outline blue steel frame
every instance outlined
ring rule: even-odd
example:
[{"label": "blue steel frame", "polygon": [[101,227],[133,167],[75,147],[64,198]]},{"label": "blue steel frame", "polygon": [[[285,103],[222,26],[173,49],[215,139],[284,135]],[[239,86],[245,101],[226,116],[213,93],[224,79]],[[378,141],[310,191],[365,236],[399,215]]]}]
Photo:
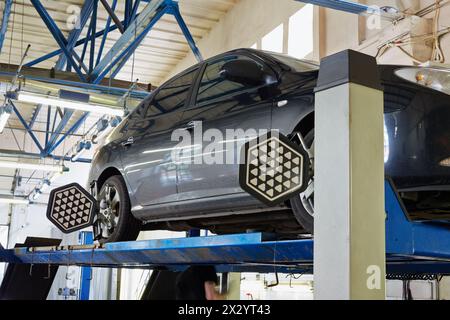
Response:
[{"label": "blue steel frame", "polygon": [[[57,64],[57,68],[61,68],[67,62],[67,69],[73,68],[83,82],[88,82],[97,84],[101,82],[108,73],[114,68],[114,72],[111,77],[115,77],[159,19],[165,14],[170,14],[175,17],[191,49],[196,57],[200,61],[203,59],[193,37],[190,32],[180,13],[178,3],[172,0],[164,0],[158,9],[151,21],[141,33],[134,38],[130,37],[135,35],[130,31],[127,36],[125,34],[116,42],[121,42],[127,45],[118,57],[111,63],[107,63],[108,57],[101,58],[108,33],[117,29],[117,25],[111,26],[111,18],[109,17],[105,28],[101,31],[97,32],[96,27],[97,6],[98,0],[86,0],[81,12],[80,23],[81,28],[75,30],[70,34],[68,39],[66,39],[54,21],[45,9],[40,0],[30,0],[37,11],[47,26],[49,30],[59,45],[60,49],[54,51],[30,62],[24,65],[30,67],[61,54]],[[127,0],[125,3],[125,16],[122,22],[125,28],[130,27],[139,15],[137,12],[140,2],[150,2],[147,0]],[[89,41],[91,44],[91,55],[89,61],[89,68],[84,63],[84,53],[80,58],[74,50],[79,45],[86,45]],[[90,29],[87,37],[78,41],[77,40],[90,15],[91,17]],[[102,36],[103,36],[97,57],[95,64],[93,57],[95,45],[95,39]],[[115,12],[117,0],[113,0],[112,8]],[[83,69],[87,74],[81,73]]]},{"label": "blue steel frame", "polygon": [[5,2],[5,6],[3,12],[3,16],[1,21],[0,32],[0,53],[1,55],[3,45],[5,38],[8,26],[9,18],[11,14],[12,8],[13,0],[6,0]]},{"label": "blue steel frame", "polygon": [[362,14],[373,11],[373,8],[353,1],[343,0],[295,0],[297,1],[316,5],[328,8],[342,11],[355,14]]},{"label": "blue steel frame", "polygon": [[[100,248],[91,246],[83,248],[64,247],[54,248],[21,248],[0,250],[0,262],[92,266],[131,268],[154,268],[165,267],[171,270],[181,270],[190,265],[216,265],[221,272],[266,272],[313,273],[313,240],[309,239],[277,241],[275,235],[256,233],[219,236],[195,237],[115,243],[108,243]],[[449,222],[423,221],[409,221],[408,216],[391,182],[386,179],[385,188],[386,214],[386,241],[387,273],[392,274],[450,274],[450,226]]]},{"label": "blue steel frame", "polygon": [[[140,14],[138,12],[139,6],[142,2],[149,3],[149,0],[126,0],[124,19],[122,23],[126,31],[117,42],[127,45],[121,48],[120,54],[110,63],[107,56],[103,56],[106,41],[109,33],[117,29],[117,25],[112,25],[112,18],[108,17],[104,30],[97,31],[97,18],[98,0],[86,0],[83,5],[77,25],[66,38],[61,31],[40,0],[29,0],[32,4],[60,48],[24,65],[30,67],[59,55],[59,58],[55,66],[56,70],[74,70],[86,88],[95,88],[108,74],[112,79],[116,76],[160,18],[165,14],[171,14],[175,17],[188,43],[198,60],[203,59],[193,37],[190,32],[179,11],[178,3],[173,0],[164,0],[156,10],[150,22],[146,25],[142,32],[135,36],[133,32],[126,33],[127,28],[136,28],[136,21]],[[49,110],[47,114],[47,131],[45,139],[45,145],[41,146],[38,140],[32,131],[33,125],[43,106],[38,105],[28,125],[15,107],[15,111],[27,131],[41,152],[42,157],[54,156],[51,154],[66,138],[80,127],[90,113],[86,113],[69,128],[65,128],[75,111],[66,109],[55,130],[56,120],[56,114],[52,125]],[[12,0],[6,0],[3,21],[6,23],[11,11]],[[0,30],[0,51],[2,41],[8,25],[3,23]],[[89,20],[88,35],[83,39],[78,39]],[[96,41],[98,37],[102,37],[98,51],[95,53]],[[81,58],[74,49],[83,44]],[[117,0],[112,0],[111,10],[115,12],[117,5]],[[89,57],[85,57],[88,45],[90,45]]]},{"label": "blue steel frame", "polygon": [[14,112],[18,118],[21,123],[24,127],[41,153],[42,155],[43,149],[39,141],[35,135],[34,134],[31,128],[22,116],[17,108],[12,101],[9,101],[9,103],[12,107]]}]

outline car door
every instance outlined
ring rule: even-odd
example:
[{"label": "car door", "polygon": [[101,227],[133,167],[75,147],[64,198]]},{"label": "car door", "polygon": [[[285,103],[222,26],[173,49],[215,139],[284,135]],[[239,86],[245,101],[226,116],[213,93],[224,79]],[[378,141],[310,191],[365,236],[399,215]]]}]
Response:
[{"label": "car door", "polygon": [[[240,54],[230,54],[209,62],[204,66],[202,75],[198,80],[196,92],[191,101],[191,105],[183,114],[183,123],[197,126],[192,130],[197,139],[193,138],[193,144],[196,152],[190,152],[184,159],[190,157],[190,161],[181,162],[178,167],[179,193],[180,200],[188,200],[243,193],[238,181],[240,149],[246,139],[255,138],[260,130],[269,130],[271,126],[271,113],[272,99],[261,94],[264,85],[245,85],[224,79],[221,74],[222,66],[229,61],[254,58]],[[262,61],[257,61],[261,68],[267,68]],[[211,141],[217,142],[215,150],[211,147]],[[206,141],[199,141],[198,137],[200,133]],[[200,143],[202,148],[197,148]]]},{"label": "car door", "polygon": [[198,72],[198,67],[187,71],[164,84],[152,97],[142,111],[142,116],[136,118],[131,122],[122,144],[122,159],[124,174],[131,189],[130,194],[135,198],[137,205],[133,210],[138,210],[143,207],[177,200],[177,185],[176,164],[171,157],[171,152],[178,142],[171,139],[173,130],[179,125],[186,103],[190,97],[192,85]]}]

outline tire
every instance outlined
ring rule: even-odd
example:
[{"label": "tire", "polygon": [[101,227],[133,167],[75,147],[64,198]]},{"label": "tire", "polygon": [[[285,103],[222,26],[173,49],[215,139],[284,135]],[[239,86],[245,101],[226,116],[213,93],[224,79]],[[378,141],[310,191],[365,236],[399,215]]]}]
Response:
[{"label": "tire", "polygon": [[[309,233],[314,234],[314,215],[312,214],[310,212],[314,210],[312,203],[312,210],[309,208],[310,213],[308,211],[301,199],[301,195],[297,195],[290,199],[290,202],[293,213],[298,223]],[[304,141],[308,148],[312,147],[314,140],[314,129],[311,129],[304,137]],[[300,144],[299,141],[294,140],[294,142]],[[311,165],[313,170],[313,162]]]},{"label": "tire", "polygon": [[[108,230],[103,232],[98,238],[99,243],[127,241],[133,241],[137,239],[141,228],[142,223],[133,216],[131,212],[131,206],[129,197],[124,179],[119,175],[114,175],[107,179],[100,188],[98,195],[98,198],[100,202],[100,212],[104,213],[108,209],[112,211],[114,222],[114,227],[108,229],[105,222],[100,225]],[[108,205],[108,199],[114,199]],[[119,201],[117,205],[116,195],[118,197]],[[106,192],[109,188],[109,194]]]}]

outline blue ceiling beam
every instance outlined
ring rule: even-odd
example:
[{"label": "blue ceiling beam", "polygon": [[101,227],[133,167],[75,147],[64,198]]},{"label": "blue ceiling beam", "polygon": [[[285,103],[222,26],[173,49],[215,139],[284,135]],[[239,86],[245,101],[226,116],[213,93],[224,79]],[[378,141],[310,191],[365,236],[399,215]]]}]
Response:
[{"label": "blue ceiling beam", "polygon": [[79,128],[82,125],[89,115],[89,112],[85,112],[63,135],[58,141],[53,143],[46,151],[46,155],[51,155],[52,152],[57,149],[60,144],[69,136],[76,132]]},{"label": "blue ceiling beam", "polygon": [[[69,51],[73,51],[76,43],[82,32],[91,14],[93,9],[93,5],[95,0],[86,0],[83,6],[81,11],[80,16],[75,27],[70,33],[67,41],[67,45],[66,49]],[[55,70],[63,70],[67,62],[66,55],[62,53],[62,50],[59,58],[55,65]],[[30,123],[30,127],[32,127],[37,116],[43,105],[38,105],[36,110]],[[45,144],[47,147],[49,137],[49,133],[47,129]],[[67,63],[67,71],[71,71],[71,65]],[[50,124],[50,118],[48,118],[47,128],[49,128]]]},{"label": "blue ceiling beam", "polygon": [[[45,55],[30,62],[25,64],[24,66],[29,67],[31,67],[37,64],[52,58],[63,53],[63,49],[58,49]],[[77,46],[83,45],[88,41],[90,40],[90,37],[86,37],[77,41],[74,47],[79,47]],[[96,38],[103,36],[107,31],[108,30],[104,29],[96,33]],[[119,28],[115,25],[112,25],[108,31],[114,31],[115,30]]]},{"label": "blue ceiling beam", "polygon": [[6,0],[5,2],[5,6],[3,11],[3,15],[0,28],[0,54],[2,51],[3,45],[6,34],[8,28],[9,18],[11,14],[12,8],[13,0]]},{"label": "blue ceiling beam", "polygon": [[117,67],[121,67],[124,65],[123,61],[129,58],[151,29],[156,21],[159,19],[166,3],[170,3],[173,1],[163,0],[154,0],[149,2],[132,24],[121,36],[105,56],[104,56],[91,74],[90,79],[92,83],[99,83],[108,73],[117,74]]},{"label": "blue ceiling beam", "polygon": [[361,14],[373,11],[373,8],[369,7],[369,6],[354,2],[355,1],[341,0],[295,0],[297,1],[311,4],[328,8],[342,11],[355,14]]},{"label": "blue ceiling beam", "polygon": [[[84,61],[87,50],[87,49],[90,39],[92,39],[92,34],[91,36],[92,29],[92,25],[93,21],[92,18],[88,29],[86,40],[87,39],[84,43],[81,56],[81,60]],[[89,72],[91,72],[90,70]]]},{"label": "blue ceiling beam", "polygon": [[176,2],[172,2],[172,3],[169,7],[169,13],[173,15],[177,21],[190,47],[194,55],[199,62],[203,61],[203,58],[198,47],[197,46],[194,39],[189,30],[180,12],[178,3]]},{"label": "blue ceiling beam", "polygon": [[9,104],[10,103],[12,107],[14,112],[25,129],[30,136],[41,153],[42,154],[44,150],[43,149],[39,141],[35,135],[34,134],[31,128],[30,128],[25,120],[13,102],[9,100]]},{"label": "blue ceiling beam", "polygon": [[[109,15],[107,20],[102,38],[99,50],[97,55],[96,66],[98,65],[102,57],[104,48],[108,34],[111,29],[111,27],[112,17]],[[111,7],[111,11],[114,13],[117,5],[117,0],[113,0]],[[116,25],[116,29],[120,27]]]},{"label": "blue ceiling beam", "polygon": [[124,26],[126,30],[130,24],[131,20],[132,13],[133,7],[133,1],[131,0],[125,0],[125,11],[124,16],[125,14],[124,21],[125,21]]},{"label": "blue ceiling beam", "polygon": [[96,39],[95,35],[97,27],[97,16],[98,2],[94,0],[94,7],[92,12],[91,21],[91,30],[90,49],[89,70],[89,74],[93,71],[95,64],[95,47]]},{"label": "blue ceiling beam", "polygon": [[[39,0],[30,0],[30,1],[51,33],[68,60],[69,64],[73,67],[75,71],[83,82],[86,82],[86,78],[77,64],[75,60],[76,54],[73,50],[67,50],[68,43],[63,34],[42,4]],[[78,61],[81,65],[82,63],[78,57]]]},{"label": "blue ceiling beam", "polygon": [[[51,106],[47,106],[47,116],[46,129],[45,142],[45,146],[47,146],[49,138],[50,133],[51,117]],[[55,123],[56,119],[56,111],[54,120],[55,119],[53,123]]]},{"label": "blue ceiling beam", "polygon": [[167,13],[167,6],[158,12],[148,24],[145,31],[138,36],[127,48],[127,50],[123,51],[122,54],[117,57],[110,66],[105,69],[92,83],[98,83],[102,81],[105,77],[109,75],[113,79],[114,79],[135,51],[147,34],[159,20],[163,15]]},{"label": "blue ceiling beam", "polygon": [[[173,15],[176,19],[187,41],[197,60],[202,61],[203,58],[188,27],[181,16],[177,2],[172,0],[155,0],[151,2],[147,0],[136,0],[132,9],[131,26],[116,42],[109,52],[102,57],[104,47],[107,35],[111,31],[118,29],[117,25],[110,26],[111,22],[111,17],[108,18],[105,29],[95,33],[95,38],[103,36],[102,40],[93,72],[89,75],[89,81],[94,84],[98,84],[107,76],[114,78],[123,67],[151,30],[156,22],[166,13]],[[61,48],[45,55],[24,65],[30,67],[64,52]],[[86,45],[94,37],[90,33],[86,38],[79,40],[75,43],[74,48],[80,45]],[[148,3],[141,13],[136,13],[141,2]],[[112,8],[117,5],[117,0],[113,0]]]},{"label": "blue ceiling beam", "polygon": [[130,21],[132,21],[136,18],[137,12],[138,9],[141,1],[139,0],[135,0],[135,2],[132,10],[131,15]]},{"label": "blue ceiling beam", "polygon": [[[80,16],[77,22],[77,24],[74,28],[70,33],[67,40],[67,50],[72,51],[76,45],[77,41],[79,38],[93,10],[95,0],[86,0],[81,10]],[[58,70],[62,70],[67,62],[66,56],[64,54],[61,54],[56,64],[55,68]],[[62,49],[61,52],[62,53]]]},{"label": "blue ceiling beam", "polygon": [[53,131],[45,147],[44,154],[46,156],[47,156],[51,153],[50,149],[52,148],[56,141],[59,136],[60,135],[72,116],[74,112],[74,110],[66,110],[56,129]]},{"label": "blue ceiling beam", "polygon": [[42,106],[40,103],[39,105],[37,105],[35,110],[29,123],[28,126],[32,129],[39,114],[41,110]]}]

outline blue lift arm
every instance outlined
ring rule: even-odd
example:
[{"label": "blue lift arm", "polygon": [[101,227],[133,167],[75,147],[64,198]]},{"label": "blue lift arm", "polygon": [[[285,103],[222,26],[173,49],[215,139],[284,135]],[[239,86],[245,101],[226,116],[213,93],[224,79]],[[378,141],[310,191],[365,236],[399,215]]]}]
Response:
[{"label": "blue lift arm", "polygon": [[[197,237],[115,243],[108,243],[102,246],[80,246],[36,248],[21,248],[0,250],[0,262],[63,265],[98,266],[118,268],[156,268],[163,267],[173,270],[181,270],[190,265],[216,265],[221,272],[229,271],[244,272],[266,272],[313,273],[313,239],[285,240],[276,240],[275,236],[255,233],[219,236]],[[405,211],[392,184],[386,180],[386,239],[387,271],[391,274],[450,274],[450,224],[446,222],[409,221]]]}]

